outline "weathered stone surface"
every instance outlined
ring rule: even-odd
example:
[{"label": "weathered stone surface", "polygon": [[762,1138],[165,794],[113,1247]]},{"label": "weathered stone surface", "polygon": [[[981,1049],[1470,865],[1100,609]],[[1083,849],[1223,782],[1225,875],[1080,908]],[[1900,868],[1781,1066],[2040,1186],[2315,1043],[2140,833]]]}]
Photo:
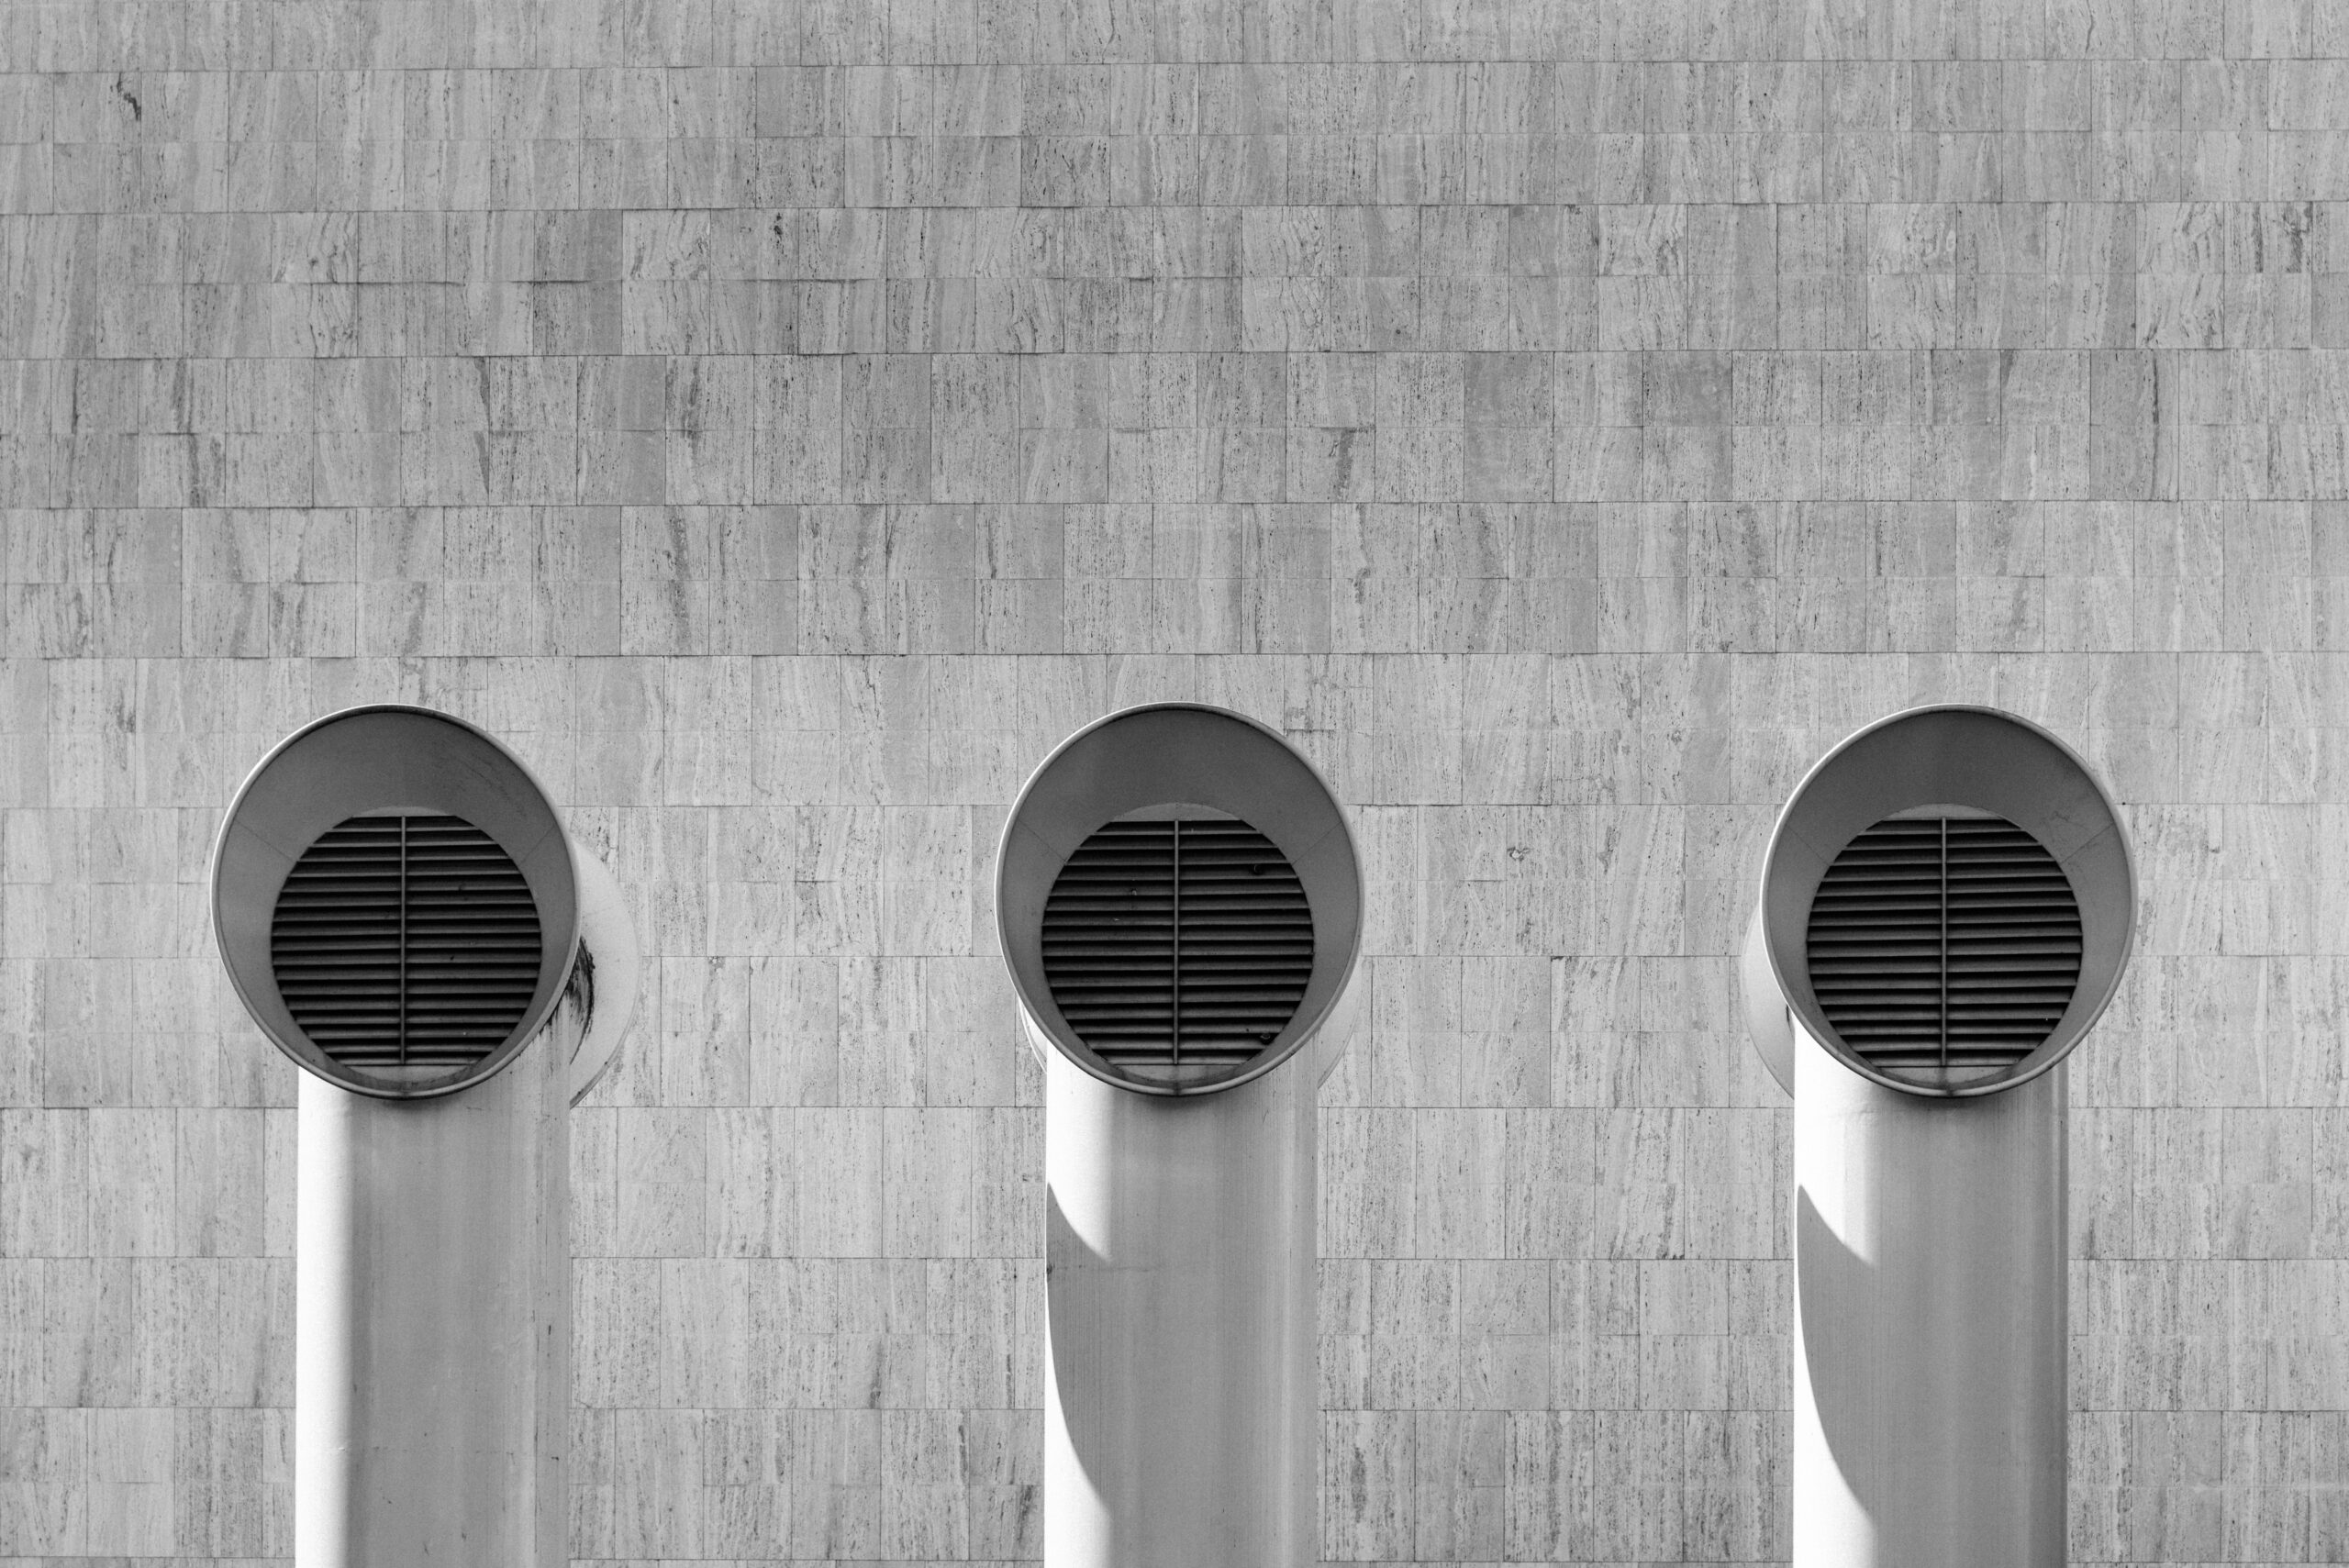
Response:
[{"label": "weathered stone surface", "polygon": [[213,956],[202,876],[218,809],[268,744],[328,708],[395,696],[447,706],[510,740],[629,888],[649,953],[636,1037],[576,1126],[577,1555],[608,1562],[1022,1561],[1038,1549],[1041,1092],[994,950],[989,861],[1007,801],[1050,744],[1113,705],[1175,695],[1238,706],[1296,737],[1355,812],[1372,889],[1362,1033],[1324,1095],[1324,1548],[1336,1560],[1773,1561],[1786,1552],[1787,1114],[1740,1032],[1731,964],[1770,816],[1809,760],[1858,722],[1921,699],[1998,702],[2071,739],[2128,803],[2145,893],[2137,964],[2075,1064],[2074,1557],[2080,1562],[2310,1561],[2349,1555],[2349,11],[2290,0],[2162,4],[300,4],[16,6],[0,28],[0,1559],[252,1562],[289,1551],[293,1072],[245,1022]]}]

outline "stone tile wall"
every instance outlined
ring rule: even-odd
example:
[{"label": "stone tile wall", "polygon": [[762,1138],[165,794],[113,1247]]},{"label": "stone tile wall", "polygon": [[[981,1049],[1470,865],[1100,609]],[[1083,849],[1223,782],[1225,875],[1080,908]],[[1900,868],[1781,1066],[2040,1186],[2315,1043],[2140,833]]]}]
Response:
[{"label": "stone tile wall", "polygon": [[1997,702],[2064,733],[2128,803],[2145,893],[2135,968],[2074,1069],[2073,1558],[2121,1563],[2349,1561],[2349,11],[2317,0],[1568,0],[177,3],[106,0],[0,11],[0,1564],[255,1563],[290,1551],[293,1073],[244,1020],[213,956],[202,877],[217,815],[246,767],[290,727],[362,699],[443,705],[507,737],[627,884],[651,960],[627,1058],[576,1120],[576,1556],[595,1564],[1030,1561],[1039,1554],[1041,1117],[991,925],[991,844],[1023,773],[1068,730],[1119,704],[1166,696],[1229,703],[1290,733],[1353,809],[1372,883],[1364,1017],[1323,1110],[1323,1540],[1341,1562],[1772,1562],[1787,1551],[1787,1116],[1742,1038],[1731,967],[1770,817],[1811,758],[1857,724],[1918,700]]}]

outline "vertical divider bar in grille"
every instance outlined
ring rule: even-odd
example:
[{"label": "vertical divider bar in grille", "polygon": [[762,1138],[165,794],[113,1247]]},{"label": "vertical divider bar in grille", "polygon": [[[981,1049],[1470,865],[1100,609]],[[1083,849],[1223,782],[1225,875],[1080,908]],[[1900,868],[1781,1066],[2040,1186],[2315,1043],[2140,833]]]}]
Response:
[{"label": "vertical divider bar in grille", "polygon": [[1182,1059],[1183,1020],[1183,823],[1179,818],[1171,824],[1170,837],[1172,900],[1169,1057],[1171,1064],[1179,1065]]},{"label": "vertical divider bar in grille", "polygon": [[400,1006],[397,1009],[397,1061],[404,1066],[408,1059],[408,1025],[409,887],[408,817],[404,814],[399,817],[399,897],[398,904],[399,935],[398,950]]},{"label": "vertical divider bar in grille", "polygon": [[1950,1066],[1950,819],[1941,818],[1941,1067]]}]

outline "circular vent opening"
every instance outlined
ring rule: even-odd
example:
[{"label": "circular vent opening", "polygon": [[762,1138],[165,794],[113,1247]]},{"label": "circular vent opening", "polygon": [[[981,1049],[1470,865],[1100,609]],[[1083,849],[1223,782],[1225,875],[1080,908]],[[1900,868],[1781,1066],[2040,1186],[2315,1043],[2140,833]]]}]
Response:
[{"label": "circular vent opening", "polygon": [[277,898],[270,927],[270,958],[280,993],[295,1021],[324,1055],[345,1067],[462,1069],[482,1062],[507,1040],[529,1009],[540,975],[541,931],[538,907],[521,870],[494,838],[461,817],[384,811],[349,817],[319,837],[293,866]]},{"label": "circular vent opening", "polygon": [[1313,970],[1315,941],[1311,912],[1299,875],[1270,839],[1237,817],[1186,807],[1179,815],[1137,811],[1090,834],[1063,864],[1045,902],[1041,930],[1042,967],[1054,1003],[1078,1038],[1107,1062],[1127,1071],[1179,1078],[1243,1067],[1272,1044],[1297,1013]]},{"label": "circular vent opening", "polygon": [[1835,858],[1818,887],[1809,916],[1806,946],[1811,982],[1822,1013],[1852,1051],[1886,1076],[1936,1087],[2004,1073],[2049,1039],[2070,1006],[2080,976],[2083,949],[2081,910],[2065,871],[2032,834],[2001,817],[1948,807],[1927,807],[1889,817],[1861,832]]}]

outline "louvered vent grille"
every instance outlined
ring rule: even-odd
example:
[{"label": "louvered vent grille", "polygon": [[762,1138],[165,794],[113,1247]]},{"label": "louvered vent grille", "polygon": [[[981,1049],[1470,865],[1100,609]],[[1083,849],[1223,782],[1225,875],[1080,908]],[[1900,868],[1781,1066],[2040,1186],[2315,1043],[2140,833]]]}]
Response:
[{"label": "louvered vent grille", "polygon": [[1048,896],[1042,928],[1042,961],[1053,1000],[1077,1036],[1106,1061],[1120,1066],[1240,1066],[1255,1057],[1287,1026],[1304,995],[1315,955],[1311,915],[1298,875],[1271,840],[1241,820],[1113,821],[1092,835],[1070,856]]},{"label": "louvered vent grille", "polygon": [[351,817],[326,833],[296,862],[279,896],[272,922],[272,962],[281,993],[296,1023],[327,1057],[351,1067],[437,1066],[461,1068],[482,1060],[504,1042],[526,1013],[538,983],[542,940],[536,903],[518,867],[490,836],[458,817],[415,815]]},{"label": "louvered vent grille", "polygon": [[1814,897],[1807,932],[1811,983],[1824,1014],[1851,1048],[1878,1070],[1997,1070],[2017,1062],[2046,1040],[2069,1005],[2078,980],[2082,950],[2080,912],[2068,878],[2051,854],[2030,833],[2003,818],[1888,818],[1864,831],[1836,857]]}]

